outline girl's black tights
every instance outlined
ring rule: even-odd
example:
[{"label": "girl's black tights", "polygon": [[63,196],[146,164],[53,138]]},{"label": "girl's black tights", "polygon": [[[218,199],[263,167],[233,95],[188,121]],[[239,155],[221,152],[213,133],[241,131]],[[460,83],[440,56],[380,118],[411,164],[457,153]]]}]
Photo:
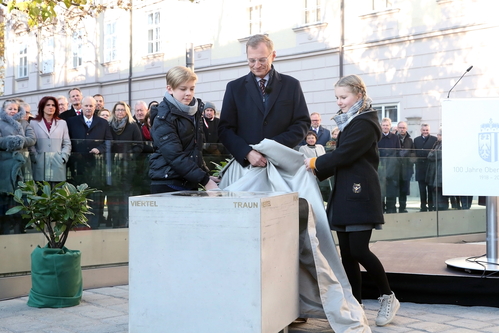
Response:
[{"label": "girl's black tights", "polygon": [[385,271],[383,266],[375,254],[370,251],[369,246],[372,230],[348,232],[337,232],[341,254],[342,263],[352,288],[353,296],[362,304],[361,292],[362,286],[361,272],[359,264],[361,264],[379,289],[380,295],[384,294],[388,295],[392,293]]}]

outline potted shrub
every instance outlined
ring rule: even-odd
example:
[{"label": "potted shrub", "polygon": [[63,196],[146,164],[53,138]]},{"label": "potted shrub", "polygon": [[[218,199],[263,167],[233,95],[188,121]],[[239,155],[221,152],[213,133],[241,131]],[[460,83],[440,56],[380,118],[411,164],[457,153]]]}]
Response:
[{"label": "potted shrub", "polygon": [[44,235],[48,243],[43,249],[39,246],[31,253],[31,272],[32,286],[29,296],[28,305],[35,307],[64,307],[77,305],[80,303],[83,288],[81,270],[81,254],[79,250],[69,250],[65,246],[70,231],[81,224],[88,227],[86,215],[91,214],[88,195],[100,191],[90,188],[85,184],[75,186],[67,182],[63,182],[53,185],[47,182],[21,181],[13,194],[15,200],[19,205],[8,210],[6,214],[10,215],[21,212],[22,217],[29,220],[26,227],[33,227]]}]

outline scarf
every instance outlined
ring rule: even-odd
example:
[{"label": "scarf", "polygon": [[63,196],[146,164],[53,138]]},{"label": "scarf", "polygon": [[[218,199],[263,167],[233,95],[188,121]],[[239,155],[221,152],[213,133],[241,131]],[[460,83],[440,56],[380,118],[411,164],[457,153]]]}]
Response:
[{"label": "scarf", "polygon": [[333,117],[333,119],[336,123],[341,133],[344,129],[351,121],[353,119],[360,114],[362,110],[361,108],[365,101],[365,105],[371,105],[372,101],[368,96],[367,98],[363,99],[361,99],[354,104],[346,113],[342,113],[342,110],[338,111],[337,115]]},{"label": "scarf", "polygon": [[146,125],[142,125],[141,129],[144,139],[148,141],[152,141],[152,136],[151,138],[150,130]]},{"label": "scarf", "polygon": [[113,130],[117,135],[121,135],[125,128],[128,122],[128,117],[124,117],[123,119],[119,120],[115,118],[115,120],[114,118],[110,124]]},{"label": "scarf", "polygon": [[181,103],[177,100],[171,95],[167,92],[164,97],[165,97],[167,101],[174,105],[177,109],[184,113],[187,113],[187,115],[191,116],[195,115],[198,110],[198,103],[197,99],[193,97],[192,101],[189,105],[185,105]]}]

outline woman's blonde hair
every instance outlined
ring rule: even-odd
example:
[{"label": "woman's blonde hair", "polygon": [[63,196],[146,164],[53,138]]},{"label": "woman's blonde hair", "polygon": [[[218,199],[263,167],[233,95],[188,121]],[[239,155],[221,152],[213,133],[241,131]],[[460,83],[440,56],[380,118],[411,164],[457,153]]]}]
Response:
[{"label": "woman's blonde hair", "polygon": [[108,122],[112,122],[116,119],[117,121],[117,117],[115,115],[116,109],[118,105],[120,105],[124,107],[128,120],[129,123],[134,123],[135,121],[131,113],[130,108],[127,103],[123,101],[118,101],[114,106],[110,114],[110,116],[108,120]]},{"label": "woman's blonde hair", "polygon": [[362,79],[358,76],[353,74],[341,78],[335,85],[335,87],[344,87],[349,88],[350,92],[356,95],[360,92],[363,103],[358,113],[365,111],[369,106],[367,103],[368,96],[367,95],[366,86]]},{"label": "woman's blonde hair", "polygon": [[166,74],[166,83],[172,88],[170,89],[175,89],[181,85],[181,84],[192,80],[197,81],[198,79],[197,75],[190,69],[186,67],[182,66],[175,66],[169,70]]}]

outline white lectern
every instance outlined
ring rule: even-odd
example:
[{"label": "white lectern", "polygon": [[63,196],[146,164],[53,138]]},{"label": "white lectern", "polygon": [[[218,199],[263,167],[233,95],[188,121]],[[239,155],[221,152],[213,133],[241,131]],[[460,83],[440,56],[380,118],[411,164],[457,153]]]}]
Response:
[{"label": "white lectern", "polygon": [[442,128],[443,144],[442,155],[443,195],[487,196],[486,220],[487,248],[486,256],[479,258],[456,258],[447,260],[446,264],[452,267],[473,270],[499,271],[498,246],[499,219],[497,198],[499,191],[499,98],[473,98],[471,99],[447,99],[442,102]]},{"label": "white lectern", "polygon": [[298,213],[298,193],[238,192],[214,191],[210,192],[181,192],[133,197],[129,199],[130,226],[129,259],[129,328],[131,333],[155,332],[201,332],[276,333],[284,329],[299,316],[298,261],[299,242]]}]

